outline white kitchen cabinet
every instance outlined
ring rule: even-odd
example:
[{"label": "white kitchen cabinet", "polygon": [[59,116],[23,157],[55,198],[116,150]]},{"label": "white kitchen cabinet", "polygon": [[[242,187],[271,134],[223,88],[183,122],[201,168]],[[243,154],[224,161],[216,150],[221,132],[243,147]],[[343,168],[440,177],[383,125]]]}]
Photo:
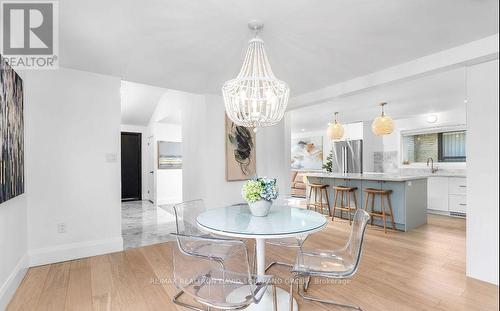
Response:
[{"label": "white kitchen cabinet", "polygon": [[466,214],[467,209],[466,188],[466,177],[444,177],[434,176],[428,178],[428,208],[431,212],[435,212],[441,214],[448,214],[456,216],[458,215],[462,216]]},{"label": "white kitchen cabinet", "polygon": [[466,213],[467,202],[466,201],[466,196],[464,195],[460,195],[450,194],[449,197],[449,208],[450,212],[461,213]]},{"label": "white kitchen cabinet", "polygon": [[466,178],[458,177],[449,177],[449,209],[450,213],[457,214],[461,215],[466,213],[467,209],[467,205],[466,192],[467,188],[466,182]]},{"label": "white kitchen cabinet", "polygon": [[428,187],[427,185],[428,192],[428,209],[439,211],[448,212],[449,208],[448,183],[448,177],[428,177]]},{"label": "white kitchen cabinet", "polygon": [[449,180],[449,194],[456,194],[465,195],[466,193],[466,178],[460,177],[450,177]]}]

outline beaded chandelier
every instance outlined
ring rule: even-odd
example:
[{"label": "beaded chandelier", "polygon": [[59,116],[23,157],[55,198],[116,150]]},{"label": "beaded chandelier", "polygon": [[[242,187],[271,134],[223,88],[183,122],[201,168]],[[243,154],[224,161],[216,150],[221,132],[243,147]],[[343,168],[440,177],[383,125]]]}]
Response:
[{"label": "beaded chandelier", "polygon": [[263,27],[263,23],[258,21],[251,21],[248,25],[255,33],[255,37],[250,40],[244,61],[241,69],[237,77],[224,83],[222,90],[227,115],[236,125],[254,128],[273,126],[280,122],[285,112],[287,105],[290,91],[288,85],[284,82],[276,78],[271,69],[264,47],[264,43],[262,39],[258,37],[258,33]]}]

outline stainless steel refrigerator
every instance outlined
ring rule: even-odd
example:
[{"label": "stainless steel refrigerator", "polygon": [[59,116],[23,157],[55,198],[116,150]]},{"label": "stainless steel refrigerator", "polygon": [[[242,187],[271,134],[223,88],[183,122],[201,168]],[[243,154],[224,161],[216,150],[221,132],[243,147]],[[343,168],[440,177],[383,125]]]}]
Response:
[{"label": "stainless steel refrigerator", "polygon": [[332,165],[332,169],[334,173],[363,173],[363,165],[362,161],[363,157],[362,151],[363,145],[362,140],[350,140],[348,141],[342,141],[334,142],[332,148],[333,154]]}]

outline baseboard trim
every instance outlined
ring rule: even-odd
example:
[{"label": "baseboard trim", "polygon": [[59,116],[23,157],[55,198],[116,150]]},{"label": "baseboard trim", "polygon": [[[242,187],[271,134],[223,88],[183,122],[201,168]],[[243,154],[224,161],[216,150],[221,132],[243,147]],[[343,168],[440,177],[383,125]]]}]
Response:
[{"label": "baseboard trim", "polygon": [[102,240],[97,240],[74,243],[67,244],[50,247],[31,250],[29,252],[29,265],[31,267],[77,259],[121,251],[123,250],[123,240],[121,236],[119,237]]},{"label": "baseboard trim", "polygon": [[28,269],[29,257],[27,253],[23,255],[7,278],[5,282],[0,286],[0,310],[5,310],[23,279]]},{"label": "baseboard trim", "polygon": [[428,214],[432,214],[446,216],[450,216],[450,213],[447,211],[436,210],[432,209],[428,209],[427,212]]}]

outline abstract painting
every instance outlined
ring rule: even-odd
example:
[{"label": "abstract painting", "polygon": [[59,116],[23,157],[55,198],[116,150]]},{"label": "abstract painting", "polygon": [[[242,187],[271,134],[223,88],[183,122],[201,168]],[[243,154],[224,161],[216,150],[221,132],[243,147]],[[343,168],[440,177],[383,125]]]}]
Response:
[{"label": "abstract painting", "polygon": [[0,203],[4,202],[17,196],[24,193],[24,131],[23,108],[23,81],[11,67],[4,60],[0,54],[0,140],[1,144],[0,161]]},{"label": "abstract painting", "polygon": [[226,115],[225,118],[225,137],[226,159],[226,180],[231,181],[246,180],[256,176],[256,152],[255,148],[256,144],[256,137],[254,131],[249,128],[235,125]]},{"label": "abstract painting", "polygon": [[315,136],[317,137],[292,138],[291,145],[291,165],[292,169],[317,170],[321,170],[323,163],[323,140],[322,136]]},{"label": "abstract painting", "polygon": [[158,169],[182,169],[182,142],[172,142],[158,141]]}]

